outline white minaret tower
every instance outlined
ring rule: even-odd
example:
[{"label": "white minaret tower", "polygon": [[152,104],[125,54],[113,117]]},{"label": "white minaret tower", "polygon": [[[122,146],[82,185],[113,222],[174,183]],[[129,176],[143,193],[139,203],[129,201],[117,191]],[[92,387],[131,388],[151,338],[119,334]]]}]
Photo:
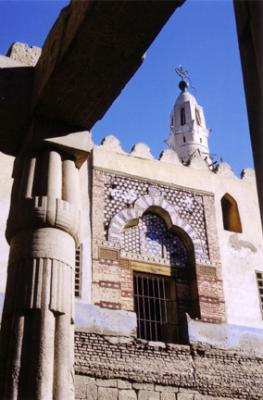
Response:
[{"label": "white minaret tower", "polygon": [[179,87],[181,92],[176,101],[171,114],[170,135],[166,141],[167,144],[176,152],[183,163],[187,163],[191,161],[191,159],[197,155],[201,156],[210,166],[212,163],[208,145],[208,138],[210,131],[206,126],[206,124],[203,109],[197,102],[194,96],[188,92],[187,71],[184,71],[181,67],[175,70],[180,75],[182,79],[179,83]]}]

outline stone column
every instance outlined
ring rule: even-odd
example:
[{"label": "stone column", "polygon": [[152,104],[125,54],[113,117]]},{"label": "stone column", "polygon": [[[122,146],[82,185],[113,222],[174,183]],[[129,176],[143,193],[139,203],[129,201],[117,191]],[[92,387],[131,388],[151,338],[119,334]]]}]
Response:
[{"label": "stone column", "polygon": [[1,355],[0,398],[6,400],[74,400],[74,373],[73,369],[74,355],[74,282],[75,248],[79,241],[80,210],[79,201],[79,175],[73,159],[57,151],[48,150],[44,152],[34,153],[16,160],[14,171],[14,182],[11,200],[11,205],[6,234],[10,247],[7,285],[2,323],[0,357]]}]

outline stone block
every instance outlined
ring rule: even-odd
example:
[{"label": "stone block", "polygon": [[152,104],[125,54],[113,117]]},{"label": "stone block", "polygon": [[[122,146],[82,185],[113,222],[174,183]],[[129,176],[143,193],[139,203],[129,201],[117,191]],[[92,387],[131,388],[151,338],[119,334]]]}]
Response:
[{"label": "stone block", "polygon": [[86,389],[87,377],[85,376],[79,375],[75,375],[75,395],[76,399],[86,399]]},{"label": "stone block", "polygon": [[121,389],[130,389],[132,388],[132,384],[130,382],[118,379],[117,384],[118,388]]},{"label": "stone block", "polygon": [[139,391],[138,400],[160,400],[160,393],[158,392],[151,391],[145,390],[141,390]]},{"label": "stone block", "polygon": [[115,387],[113,388],[117,387],[117,380],[113,379],[107,379],[109,380],[105,379],[106,380],[102,379],[96,379],[96,382],[97,386],[102,387]]},{"label": "stone block", "polygon": [[134,383],[133,386],[134,389],[141,390],[147,390],[152,391],[154,390],[154,386],[153,384],[145,383]]},{"label": "stone block", "polygon": [[117,400],[118,398],[118,389],[114,388],[99,387],[98,390],[98,400]]},{"label": "stone block", "polygon": [[177,400],[194,400],[194,395],[193,393],[181,392],[182,393],[178,393],[177,396]]},{"label": "stone block", "polygon": [[88,383],[86,385],[86,399],[89,400],[97,400],[97,387],[95,383],[95,378],[94,381],[88,381]]},{"label": "stone block", "polygon": [[162,393],[161,394],[161,400],[176,400],[175,393],[164,392]]},{"label": "stone block", "polygon": [[137,395],[135,391],[136,390],[120,390],[119,393],[119,400],[137,400]]},{"label": "stone block", "polygon": [[176,387],[172,386],[167,386],[155,385],[155,391],[159,392],[174,393],[178,392],[180,390]]},{"label": "stone block", "polygon": [[30,46],[24,43],[19,42],[15,42],[10,48],[7,55],[13,60],[25,66],[30,66],[34,67],[37,63],[42,51],[41,48],[34,46]]},{"label": "stone block", "polygon": [[216,397],[216,398],[212,396],[199,394],[195,394],[194,396],[194,400],[229,400],[226,398]]},{"label": "stone block", "polygon": [[[93,146],[93,142],[92,141],[90,132],[86,131],[82,131],[80,132],[76,132],[68,133],[62,136],[56,137],[51,137],[53,138],[47,137],[48,138],[43,137],[44,141],[51,144],[55,147],[60,149],[68,154],[71,154],[75,161],[78,168],[80,168],[82,164],[86,161],[88,153],[92,150]],[[50,132],[48,132],[48,136],[50,136]],[[38,136],[37,141],[40,140]]]}]

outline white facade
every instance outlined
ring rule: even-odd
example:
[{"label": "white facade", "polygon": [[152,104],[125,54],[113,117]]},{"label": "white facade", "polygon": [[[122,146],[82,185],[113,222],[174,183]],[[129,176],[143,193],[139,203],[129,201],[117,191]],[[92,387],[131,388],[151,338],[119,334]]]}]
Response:
[{"label": "white facade", "polygon": [[188,163],[198,152],[207,162],[209,166],[212,161],[211,161],[208,143],[209,129],[207,129],[203,109],[197,102],[194,96],[187,91],[182,91],[178,97],[171,113],[170,131],[170,135],[166,142],[178,155],[181,160],[185,163]]},{"label": "white facade", "polygon": [[[189,166],[184,166],[175,156],[172,160],[170,150],[165,150],[160,160],[152,160],[148,158],[136,157],[136,155],[113,152],[105,146],[101,146],[94,149],[94,167],[101,169],[123,173],[127,176],[132,176],[146,179],[154,184],[160,182],[203,192],[211,192],[215,198],[216,224],[218,235],[219,248],[222,268],[222,275],[226,312],[226,323],[242,327],[259,328],[263,331],[263,318],[261,313],[259,295],[256,278],[256,271],[263,271],[263,243],[262,232],[254,171],[250,169],[245,170],[241,177],[237,177],[226,163],[221,163],[216,173],[212,172],[201,158],[195,158]],[[242,233],[232,232],[224,229],[221,199],[227,192],[237,201],[242,228]]]}]

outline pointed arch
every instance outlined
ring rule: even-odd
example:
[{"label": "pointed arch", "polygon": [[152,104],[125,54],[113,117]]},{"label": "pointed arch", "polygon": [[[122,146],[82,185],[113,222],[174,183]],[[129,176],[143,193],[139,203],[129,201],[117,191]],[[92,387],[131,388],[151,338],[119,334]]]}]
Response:
[{"label": "pointed arch", "polygon": [[222,216],[224,229],[230,231],[238,233],[242,233],[242,227],[237,203],[235,199],[228,193],[226,193],[221,199]]},{"label": "pointed arch", "polygon": [[146,195],[141,197],[134,203],[134,207],[125,209],[116,214],[111,220],[108,231],[108,241],[121,241],[123,229],[138,224],[139,218],[148,210],[154,211],[157,214],[163,218],[168,228],[172,228],[180,230],[189,236],[193,244],[195,257],[197,261],[202,260],[204,251],[201,239],[196,231],[192,227],[192,226],[182,219],[178,214],[172,204],[171,204],[161,196],[156,196]]}]

